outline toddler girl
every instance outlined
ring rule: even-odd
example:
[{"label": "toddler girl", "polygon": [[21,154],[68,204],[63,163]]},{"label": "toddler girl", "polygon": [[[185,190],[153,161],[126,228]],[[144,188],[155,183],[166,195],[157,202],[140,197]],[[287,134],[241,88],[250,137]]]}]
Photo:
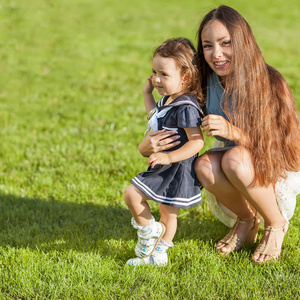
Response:
[{"label": "toddler girl", "polygon": [[[162,130],[171,131],[179,137],[177,146],[170,151],[164,151],[151,154],[148,159],[148,170],[139,174],[131,180],[131,185],[125,189],[125,201],[133,216],[131,223],[137,230],[138,242],[135,248],[136,257],[127,261],[128,265],[152,264],[161,265],[168,263],[167,249],[173,245],[172,241],[177,228],[177,218],[180,208],[188,208],[199,204],[201,200],[200,186],[196,178],[193,164],[204,144],[203,136],[200,127],[203,113],[198,103],[201,99],[201,88],[197,53],[191,42],[184,38],[168,39],[154,51],[152,63],[152,74],[143,89],[145,107],[150,120],[147,126],[149,130]],[[160,221],[156,223],[149,206],[148,199],[160,203]],[[152,94],[154,87],[163,98],[156,104]]]}]

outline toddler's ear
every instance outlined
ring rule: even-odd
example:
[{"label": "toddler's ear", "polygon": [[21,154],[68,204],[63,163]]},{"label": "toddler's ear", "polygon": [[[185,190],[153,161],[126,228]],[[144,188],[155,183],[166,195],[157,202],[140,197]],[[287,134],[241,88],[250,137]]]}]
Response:
[{"label": "toddler's ear", "polygon": [[185,81],[185,82],[190,80],[190,77],[188,73],[185,73],[183,76],[183,81]]}]

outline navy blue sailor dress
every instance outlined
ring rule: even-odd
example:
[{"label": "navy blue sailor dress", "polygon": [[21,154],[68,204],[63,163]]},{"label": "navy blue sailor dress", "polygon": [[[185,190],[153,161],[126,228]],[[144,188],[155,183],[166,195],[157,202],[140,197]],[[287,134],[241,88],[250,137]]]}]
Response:
[{"label": "navy blue sailor dress", "polygon": [[[168,205],[180,208],[189,208],[198,205],[201,201],[201,189],[194,170],[194,163],[198,155],[198,153],[188,159],[167,165],[157,165],[153,168],[149,167],[147,171],[140,173],[130,181],[131,183],[144,193],[150,199],[161,204]],[[201,126],[201,117],[203,117],[203,113],[196,99],[190,95],[186,94],[180,96],[167,106],[162,105],[166,102],[168,96],[163,97],[157,104],[157,113],[166,108],[170,107],[166,114],[157,120],[157,129],[175,130],[180,137],[180,144],[171,149],[171,152],[183,146],[189,140],[184,129],[185,128]]]}]

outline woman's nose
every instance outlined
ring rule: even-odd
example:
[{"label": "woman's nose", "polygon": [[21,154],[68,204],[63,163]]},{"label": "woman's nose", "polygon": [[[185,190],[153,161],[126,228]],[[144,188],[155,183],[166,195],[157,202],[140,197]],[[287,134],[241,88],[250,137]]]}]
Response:
[{"label": "woman's nose", "polygon": [[216,58],[220,57],[221,55],[222,57],[222,52],[220,48],[221,47],[215,47],[213,52],[213,56]]}]

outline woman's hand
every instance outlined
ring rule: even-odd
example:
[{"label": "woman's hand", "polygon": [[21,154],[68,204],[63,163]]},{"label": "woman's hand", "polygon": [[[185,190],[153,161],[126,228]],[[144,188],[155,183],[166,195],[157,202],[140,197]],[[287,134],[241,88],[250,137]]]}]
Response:
[{"label": "woman's hand", "polygon": [[179,139],[179,135],[173,135],[177,133],[175,132],[177,131],[172,131],[161,130],[157,131],[150,131],[140,144],[139,146],[139,150],[141,154],[145,157],[149,157],[152,153],[157,153],[166,150],[168,150],[174,147],[179,144],[180,144],[180,141],[176,141]]},{"label": "woman's hand", "polygon": [[154,165],[167,165],[171,163],[169,156],[167,153],[152,153],[148,159],[148,165],[152,168],[156,166]]},{"label": "woman's hand", "polygon": [[219,136],[226,139],[235,141],[239,141],[241,137],[241,133],[239,129],[227,121],[224,117],[217,115],[208,115],[203,118],[201,126],[203,128],[203,132],[207,134],[207,136]]}]

